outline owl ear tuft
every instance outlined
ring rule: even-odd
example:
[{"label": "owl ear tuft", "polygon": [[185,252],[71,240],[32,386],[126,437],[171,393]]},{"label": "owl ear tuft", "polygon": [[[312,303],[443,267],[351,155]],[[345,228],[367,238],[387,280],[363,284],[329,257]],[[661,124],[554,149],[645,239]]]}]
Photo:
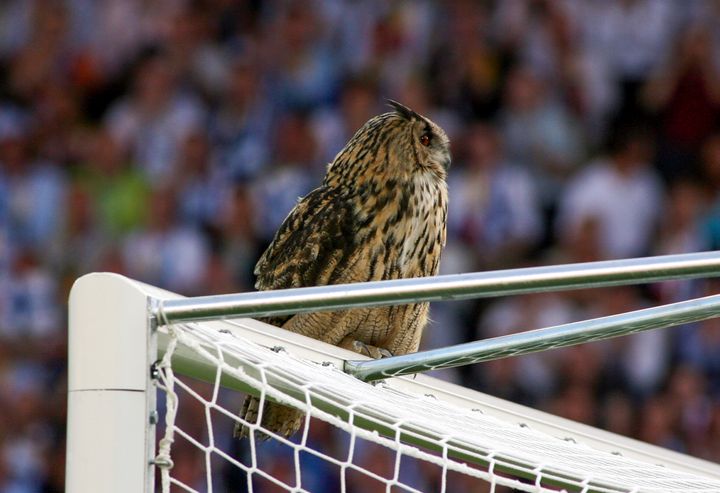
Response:
[{"label": "owl ear tuft", "polygon": [[387,99],[388,105],[392,107],[397,113],[407,119],[407,120],[420,119],[420,116],[416,112],[400,103],[391,99]]}]

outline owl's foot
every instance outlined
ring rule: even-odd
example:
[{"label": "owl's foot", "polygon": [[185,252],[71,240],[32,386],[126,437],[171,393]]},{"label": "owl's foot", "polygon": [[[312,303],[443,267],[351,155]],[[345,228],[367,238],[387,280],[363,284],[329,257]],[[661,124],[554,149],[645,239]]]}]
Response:
[{"label": "owl's foot", "polygon": [[387,357],[392,357],[393,355],[389,350],[375,346],[369,345],[357,340],[353,340],[348,348],[360,354],[364,354],[370,357],[375,359],[379,359]]}]

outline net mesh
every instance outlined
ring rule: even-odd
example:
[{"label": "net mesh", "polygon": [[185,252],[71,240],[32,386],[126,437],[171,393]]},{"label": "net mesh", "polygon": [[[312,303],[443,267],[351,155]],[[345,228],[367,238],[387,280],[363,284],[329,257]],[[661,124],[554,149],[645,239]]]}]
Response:
[{"label": "net mesh", "polygon": [[[467,410],[442,401],[431,395],[417,395],[395,389],[383,382],[367,384],[330,365],[298,359],[280,348],[264,348],[238,335],[203,324],[167,325],[170,341],[158,369],[158,387],[164,391],[164,429],[155,462],[160,471],[160,490],[197,492],[244,491],[264,493],[271,491],[307,492],[330,491],[354,492],[375,491],[516,491],[539,492],[552,491],[607,492],[671,491],[720,492],[719,481],[612,454],[484,414],[481,409]],[[243,396],[222,387],[228,376],[259,391],[261,413],[268,399],[295,407],[305,412],[304,424],[296,435],[288,440],[262,429],[258,422],[248,422],[237,416]],[[212,385],[179,376],[173,371],[171,354],[183,346],[216,369]],[[241,441],[232,438],[233,425],[238,421],[253,430],[268,433],[272,439],[262,441],[253,434]]]}]

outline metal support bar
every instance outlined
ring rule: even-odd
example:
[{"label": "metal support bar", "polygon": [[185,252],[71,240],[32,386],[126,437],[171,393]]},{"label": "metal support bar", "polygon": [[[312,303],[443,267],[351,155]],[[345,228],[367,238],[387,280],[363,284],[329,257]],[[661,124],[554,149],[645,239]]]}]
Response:
[{"label": "metal support bar", "polygon": [[[551,266],[373,282],[269,291],[167,300],[153,311],[156,321],[165,319],[169,322],[184,322],[239,317],[260,317],[361,307],[384,306],[405,303],[489,297],[543,291],[552,291],[654,282],[672,279],[720,276],[720,251],[709,252]],[[158,316],[161,310],[164,317]]]},{"label": "metal support bar", "polygon": [[643,331],[670,327],[720,316],[720,294],[702,298],[604,317],[498,337],[437,349],[376,360],[346,361],[343,370],[365,381],[370,381],[438,369],[448,368],[513,356],[596,341]]}]

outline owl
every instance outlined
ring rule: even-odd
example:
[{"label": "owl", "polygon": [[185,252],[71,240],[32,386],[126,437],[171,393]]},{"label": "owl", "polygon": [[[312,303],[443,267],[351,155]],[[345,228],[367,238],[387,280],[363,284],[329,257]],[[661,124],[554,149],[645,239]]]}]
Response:
[{"label": "owl", "polygon": [[[446,177],[451,160],[448,137],[438,125],[397,102],[389,101],[393,111],[372,118],[360,128],[329,165],[321,186],[301,199],[287,217],[255,267],[257,290],[269,290],[429,276],[437,274],[441,251],[446,241],[447,197]],[[260,320],[294,332],[374,357],[403,354],[417,351],[428,314],[428,302],[388,307],[362,308],[271,317]],[[298,411],[275,403],[265,402],[261,427],[288,437],[299,429],[304,415]],[[256,422],[259,404],[258,398],[247,396],[240,413],[248,422]],[[241,438],[248,435],[249,429],[238,423],[233,434]]]}]

